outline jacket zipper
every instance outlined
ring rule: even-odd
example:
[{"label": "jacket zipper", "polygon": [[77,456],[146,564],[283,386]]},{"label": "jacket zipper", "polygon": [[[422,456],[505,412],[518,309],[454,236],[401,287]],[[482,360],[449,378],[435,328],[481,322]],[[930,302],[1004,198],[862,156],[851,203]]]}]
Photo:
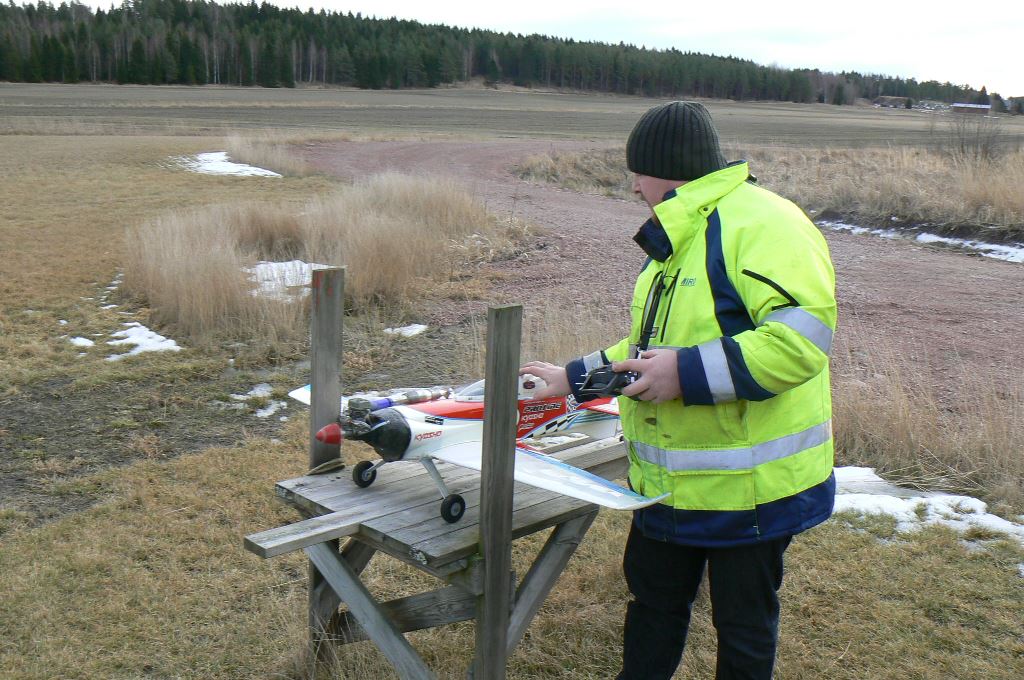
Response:
[{"label": "jacket zipper", "polygon": [[674,295],[681,270],[681,267],[670,277],[671,283],[667,286],[669,293],[668,301],[662,321],[659,337],[663,343],[670,317],[671,307],[674,299]]}]

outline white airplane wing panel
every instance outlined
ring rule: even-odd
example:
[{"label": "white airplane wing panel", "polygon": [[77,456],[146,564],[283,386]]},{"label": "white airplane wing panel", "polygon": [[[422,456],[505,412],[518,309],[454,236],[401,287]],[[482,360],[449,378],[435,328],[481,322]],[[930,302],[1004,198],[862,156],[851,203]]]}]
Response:
[{"label": "white airplane wing panel", "polygon": [[[652,505],[662,500],[665,496],[654,498],[645,497],[589,472],[543,454],[517,448],[515,456],[514,480],[520,482],[613,509],[632,510]],[[441,448],[431,453],[433,457],[449,463],[476,470],[481,470],[481,454],[479,442],[468,442]]]}]

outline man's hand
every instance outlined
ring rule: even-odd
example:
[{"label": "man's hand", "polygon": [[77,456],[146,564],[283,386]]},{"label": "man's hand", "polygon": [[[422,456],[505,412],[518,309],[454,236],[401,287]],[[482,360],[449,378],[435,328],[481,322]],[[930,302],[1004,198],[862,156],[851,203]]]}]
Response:
[{"label": "man's hand", "polygon": [[520,376],[529,374],[542,379],[547,384],[535,392],[534,398],[541,399],[565,396],[571,393],[568,377],[564,367],[540,361],[533,361],[522,366],[519,371]]},{"label": "man's hand", "polygon": [[682,393],[679,381],[677,363],[677,351],[669,349],[655,349],[643,352],[640,358],[613,363],[612,367],[615,372],[633,371],[640,375],[638,379],[622,391],[623,396],[632,397],[644,401],[659,403],[681,397]]}]

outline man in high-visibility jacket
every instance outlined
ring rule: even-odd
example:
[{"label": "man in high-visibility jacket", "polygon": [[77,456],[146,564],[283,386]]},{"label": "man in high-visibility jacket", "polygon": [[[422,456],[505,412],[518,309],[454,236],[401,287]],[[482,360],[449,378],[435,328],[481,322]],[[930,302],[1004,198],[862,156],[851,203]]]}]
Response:
[{"label": "man in high-visibility jacket", "polygon": [[718,643],[717,678],[771,678],[775,658],[784,552],[794,535],[830,517],[835,492],[828,361],[836,319],[834,274],[824,237],[796,205],[754,184],[746,163],[725,163],[710,115],[700,103],[673,102],[648,111],[636,125],[627,143],[627,165],[636,175],[633,187],[654,213],[633,238],[649,257],[638,278],[632,302],[630,336],[617,344],[559,367],[545,362],[528,362],[520,371],[542,377],[548,385],[538,396],[578,393],[587,371],[606,365],[636,377],[618,399],[630,463],[629,482],[636,491],[649,496],[670,494],[663,502],[635,512],[624,555],[624,572],[633,598],[626,610],[622,680],[670,678],[681,660],[694,599],[706,566]]}]

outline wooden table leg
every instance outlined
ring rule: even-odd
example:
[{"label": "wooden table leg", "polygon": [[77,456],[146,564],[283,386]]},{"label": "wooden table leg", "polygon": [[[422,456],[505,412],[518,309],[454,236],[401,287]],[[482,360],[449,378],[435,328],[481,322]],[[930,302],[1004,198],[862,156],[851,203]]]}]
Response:
[{"label": "wooden table leg", "polygon": [[[309,637],[313,658],[324,662],[329,658],[330,642],[343,640],[346,636],[340,628],[343,618],[339,609],[341,599],[324,579],[314,565],[309,564],[309,576],[311,587],[309,593]],[[376,551],[373,547],[351,538],[340,551],[341,558],[345,560],[357,575],[363,571]],[[338,540],[325,542],[333,551],[338,552]]]},{"label": "wooden table leg", "polygon": [[304,549],[310,560],[325,580],[358,620],[361,626],[393,665],[402,680],[432,680],[434,676],[416,651],[380,610],[376,602],[347,561],[337,551],[333,550],[324,542]]},{"label": "wooden table leg", "polygon": [[510,617],[507,654],[511,655],[515,647],[521,640],[527,628],[560,576],[597,515],[596,508],[593,513],[567,521],[555,528],[524,578],[516,594],[516,601]]}]

